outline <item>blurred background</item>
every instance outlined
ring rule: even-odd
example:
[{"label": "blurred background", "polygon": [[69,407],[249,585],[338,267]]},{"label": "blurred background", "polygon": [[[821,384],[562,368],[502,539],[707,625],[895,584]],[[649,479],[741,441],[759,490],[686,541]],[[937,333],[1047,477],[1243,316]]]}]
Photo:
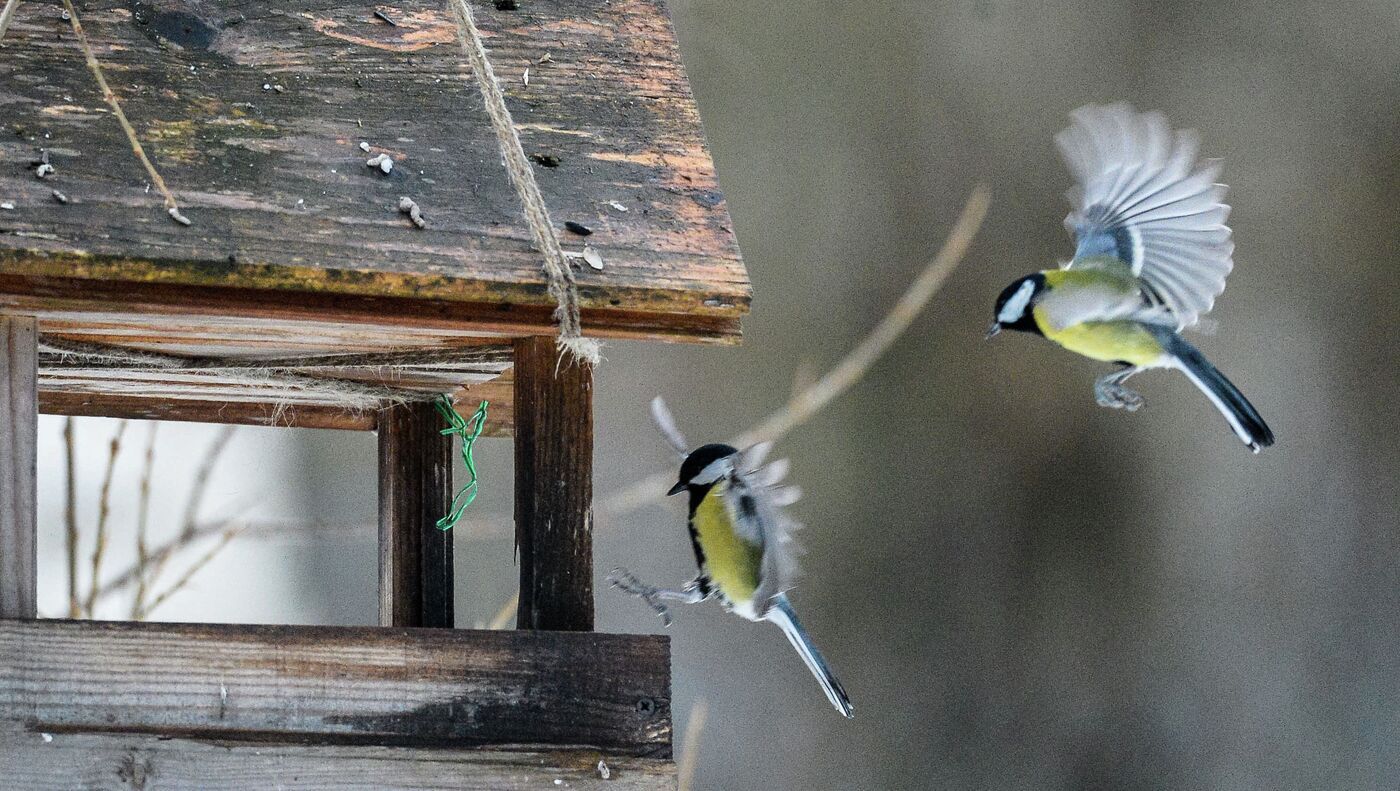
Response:
[{"label": "blurred background", "polygon": [[[838,717],[776,628],[746,623],[711,605],[679,611],[672,635],[678,752],[692,707],[705,700],[696,789],[1393,789],[1400,772],[1400,447],[1394,437],[1400,298],[1400,17],[1393,0],[1014,3],[997,0],[741,3],[677,0],[670,6],[756,294],[740,349],[610,343],[598,379],[597,493],[602,497],[674,462],[646,419],[646,401],[663,393],[693,441],[731,437],[780,406],[797,383],[825,370],[873,326],[937,249],[975,183],[991,187],[993,208],[967,259],[909,332],[854,390],[780,444],[807,496],[794,510],[805,523],[805,577],[791,598],[856,702],[857,720]],[[1050,141],[1077,105],[1117,100],[1164,111],[1175,125],[1200,129],[1204,155],[1225,158],[1238,266],[1213,314],[1220,331],[1194,340],[1260,407],[1280,441],[1254,458],[1183,376],[1149,372],[1133,381],[1149,403],[1136,415],[1096,407],[1091,382],[1106,369],[1025,335],[982,341],[997,291],[1014,278],[1067,257],[1065,174]],[[151,615],[153,619],[362,624],[375,621],[374,438],[358,433],[238,429],[215,468],[197,521],[214,532],[228,516],[267,527],[237,538]],[[679,585],[695,574],[680,501],[664,501],[596,525],[601,631],[661,631],[649,609],[600,582],[619,564],[656,584]],[[513,592],[509,442],[481,441],[482,495],[457,529],[459,627],[490,623]],[[157,435],[149,522],[153,543],[180,530],[196,458],[220,435],[216,427],[162,424]],[[41,423],[41,611],[65,612],[63,420]],[[130,565],[148,424],[128,424],[113,485],[108,574]],[[79,519],[89,540],[115,421],[77,420]],[[99,617],[128,617],[130,590],[96,602]],[[214,538],[171,562],[164,589],[218,540]]]}]

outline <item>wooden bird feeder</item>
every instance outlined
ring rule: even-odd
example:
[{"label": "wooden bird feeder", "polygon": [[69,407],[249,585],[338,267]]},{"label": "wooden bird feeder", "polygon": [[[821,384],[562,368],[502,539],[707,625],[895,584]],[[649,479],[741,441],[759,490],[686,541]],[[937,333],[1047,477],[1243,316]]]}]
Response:
[{"label": "wooden bird feeder", "polygon": [[[92,51],[147,155],[191,224],[172,221],[94,77],[62,4],[23,0],[0,44],[0,751],[5,788],[361,788],[672,787],[669,645],[664,637],[593,634],[591,519],[592,369],[558,357],[551,295],[448,8],[435,3],[370,6],[327,0],[227,4],[174,0],[97,0],[78,10]],[[379,628],[158,624],[36,618],[35,416],[46,413],[378,431],[380,501]],[[592,337],[734,344],[750,291],[662,0],[522,0],[474,4],[478,25],[566,251],[593,250],[575,271],[583,333]],[[516,632],[453,630],[452,534],[434,527],[452,501],[450,441],[428,398],[445,391],[466,408],[491,400],[489,434],[514,436],[520,602]],[[370,408],[346,408],[346,391],[361,399],[394,392]],[[425,228],[398,210],[404,195],[419,207]],[[366,166],[384,153],[393,167]]]}]

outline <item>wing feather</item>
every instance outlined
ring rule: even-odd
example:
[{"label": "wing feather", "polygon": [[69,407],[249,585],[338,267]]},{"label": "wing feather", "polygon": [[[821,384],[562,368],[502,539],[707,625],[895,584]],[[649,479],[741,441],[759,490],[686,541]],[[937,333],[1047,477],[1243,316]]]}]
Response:
[{"label": "wing feather", "polygon": [[800,490],[795,487],[774,485],[786,472],[788,464],[785,459],[775,461],[766,467],[758,466],[767,450],[755,446],[740,453],[738,463],[730,474],[728,482],[729,490],[727,499],[737,532],[746,539],[762,546],[762,555],[759,586],[755,593],[755,602],[760,611],[765,611],[771,599],[791,587],[798,573],[797,558],[801,551],[793,536],[802,526],[783,509],[800,498]]},{"label": "wing feather", "polygon": [[1166,309],[1178,330],[1193,324],[1213,306],[1233,265],[1225,186],[1217,183],[1221,168],[1219,160],[1197,161],[1198,143],[1194,131],[1173,132],[1160,112],[1138,113],[1126,104],[1083,107],[1071,113],[1072,125],[1055,137],[1058,147],[1077,184],[1068,194],[1074,208],[1065,223],[1076,236],[1075,258],[1068,266],[1085,265],[1109,255],[1125,262],[1140,281],[1148,301]]}]

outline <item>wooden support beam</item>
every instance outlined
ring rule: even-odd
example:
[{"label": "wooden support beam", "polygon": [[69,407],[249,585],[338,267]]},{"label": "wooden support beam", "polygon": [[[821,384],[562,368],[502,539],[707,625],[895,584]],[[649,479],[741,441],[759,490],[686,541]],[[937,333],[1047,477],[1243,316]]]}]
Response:
[{"label": "wooden support beam", "polygon": [[223,791],[418,791],[449,788],[459,791],[517,791],[564,788],[573,791],[658,791],[676,788],[676,766],[670,760],[618,757],[596,751],[531,752],[229,742],[212,743],[150,735],[41,733],[17,729],[0,733],[0,765],[4,766],[6,791],[51,791],[58,788],[183,789],[219,789]]},{"label": "wooden support beam", "polygon": [[515,506],[516,538],[521,570],[517,628],[524,629],[591,631],[594,622],[592,551],[592,415],[593,381],[591,368],[560,359],[552,337],[533,337],[515,341]]},{"label": "wooden support beam", "polygon": [[[19,727],[31,733],[78,733],[145,734],[189,739],[466,748],[512,747],[525,750],[564,747],[600,750],[615,755],[669,758],[671,741],[669,644],[663,636],[468,630],[146,623],[51,620],[0,620],[0,727]],[[3,760],[6,777],[15,764]]]},{"label": "wooden support beam", "polygon": [[384,626],[453,628],[454,622],[453,532],[439,530],[434,523],[450,511],[452,496],[451,452],[453,438],[440,434],[445,422],[430,402],[415,402],[392,407],[380,413],[378,425],[379,504],[379,623]]},{"label": "wooden support beam", "polygon": [[[369,431],[377,429],[378,412],[353,412],[342,407],[300,404],[292,407],[273,401],[261,402],[198,400],[160,395],[158,384],[138,394],[126,393],[74,392],[44,390],[42,379],[39,397],[40,413],[73,416],[96,416],[146,420],[179,421],[300,428]],[[473,410],[481,400],[491,401],[491,407],[482,437],[503,437],[511,434],[511,383],[507,377],[456,389],[451,395],[462,409]]]},{"label": "wooden support beam", "polygon": [[37,577],[36,564],[36,444],[37,422],[37,321],[29,316],[0,315],[0,618],[36,618]]}]

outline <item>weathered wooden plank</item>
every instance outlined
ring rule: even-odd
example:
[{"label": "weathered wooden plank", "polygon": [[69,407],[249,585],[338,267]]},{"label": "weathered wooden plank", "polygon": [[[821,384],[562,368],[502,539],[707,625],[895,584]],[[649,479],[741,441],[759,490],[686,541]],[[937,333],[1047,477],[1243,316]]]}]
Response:
[{"label": "weathered wooden plank", "polygon": [[378,420],[379,521],[379,621],[382,626],[452,628],[454,624],[453,533],[436,528],[436,520],[448,513],[452,503],[452,437],[440,434],[445,422],[431,403],[409,403],[382,410]]},{"label": "weathered wooden plank", "polygon": [[[0,272],[14,277],[0,290],[33,297],[64,289],[96,301],[133,289],[158,305],[179,306],[173,286],[252,294],[363,296],[402,301],[410,314],[422,303],[476,306],[480,318],[505,305],[534,333],[547,326],[552,303],[444,5],[426,0],[382,8],[401,23],[393,27],[373,17],[366,6],[326,0],[270,4],[238,0],[213,6],[188,0],[102,0],[84,5],[85,27],[140,138],[195,225],[170,223],[96,90],[55,4],[33,0],[20,5],[0,65],[8,130],[0,138],[0,194],[16,208],[0,214]],[[503,11],[482,2],[479,19],[527,149],[553,166],[536,168],[554,218],[588,225],[606,267],[578,272],[585,327],[599,334],[643,331],[682,340],[734,334],[750,293],[664,8],[658,0],[562,0]],[[412,195],[430,220],[427,230],[415,230],[396,209],[399,195]],[[44,147],[57,173],[40,181],[28,166]],[[382,152],[396,161],[389,175],[365,166],[367,157]],[[581,249],[583,238],[565,233],[567,247]],[[56,187],[71,200],[62,205],[51,196]]]},{"label": "weathered wooden plank", "polygon": [[[406,299],[357,294],[304,293],[93,280],[57,280],[6,276],[4,249],[0,247],[0,309],[35,315],[46,325],[51,313],[73,317],[92,311],[103,317],[119,312],[149,323],[157,339],[164,325],[159,320],[193,325],[211,316],[259,319],[282,323],[306,322],[395,327],[399,343],[412,345],[429,330],[513,337],[551,333],[554,324],[550,307],[499,302],[490,304]],[[661,341],[690,341],[729,344],[738,343],[740,328],[738,318],[690,314],[668,314],[660,324],[655,315],[637,311],[610,310],[604,317],[598,309],[585,308],[581,315],[585,333],[601,337]]]},{"label": "weathered wooden plank", "polygon": [[5,767],[4,787],[10,791],[49,791],[60,788],[94,788],[151,791],[199,789],[203,791],[421,791],[519,791],[558,788],[601,791],[656,791],[676,788],[676,765],[665,759],[630,758],[590,751],[520,752],[361,746],[279,744],[173,739],[149,735],[44,733],[12,729],[0,731],[0,764]]},{"label": "weathered wooden plank", "polygon": [[31,618],[36,616],[37,578],[36,454],[37,412],[37,322],[31,317],[0,314],[0,617]]},{"label": "weathered wooden plank", "polygon": [[[111,393],[96,387],[91,391],[70,386],[60,391],[42,389],[45,378],[40,376],[39,408],[41,413],[77,416],[91,416],[304,428],[366,431],[376,429],[379,412],[375,411],[350,411],[341,407],[306,403],[287,404],[283,401],[232,400],[226,397],[193,398],[187,387],[168,389],[157,377],[148,380],[139,393]],[[481,400],[491,401],[483,436],[492,437],[510,436],[512,432],[512,374],[508,371],[496,379],[455,389],[450,394],[463,409],[475,409]]]},{"label": "weathered wooden plank", "polygon": [[669,642],[661,636],[465,630],[4,620],[0,622],[0,719],[33,731],[64,733],[104,731],[196,738],[424,746],[480,747],[497,745],[589,747],[620,755],[670,757]]},{"label": "weathered wooden plank", "polygon": [[552,338],[540,337],[516,340],[515,393],[515,507],[516,539],[520,564],[520,597],[517,616],[518,629],[583,630],[593,629],[592,530],[593,381],[591,368],[561,360]]}]

